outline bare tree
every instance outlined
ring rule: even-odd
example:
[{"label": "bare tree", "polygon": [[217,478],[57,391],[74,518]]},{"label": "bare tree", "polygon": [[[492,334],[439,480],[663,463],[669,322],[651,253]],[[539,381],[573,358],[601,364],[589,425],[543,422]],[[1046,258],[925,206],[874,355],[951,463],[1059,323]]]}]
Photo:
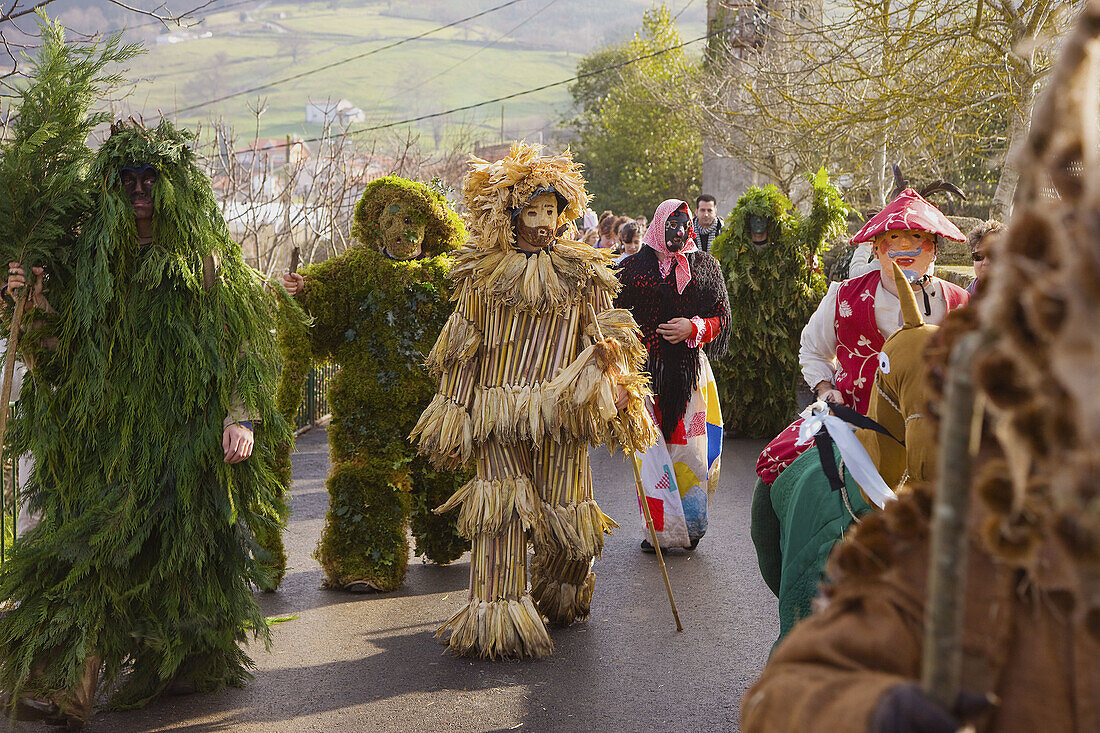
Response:
[{"label": "bare tree", "polygon": [[[57,0],[11,0],[10,4],[0,7],[0,86],[10,90],[10,81],[22,74],[23,53],[38,46],[37,22],[39,13],[49,13]],[[173,0],[153,0],[159,4],[151,7],[141,7],[149,3],[129,3],[122,0],[94,0],[100,7],[120,10],[123,16],[145,17],[166,27],[186,27],[193,24],[198,13],[213,4],[217,0],[188,0],[189,4],[185,10],[173,10],[168,4]],[[91,34],[75,34],[82,41],[93,39],[100,34],[96,32]],[[80,10],[85,13],[95,9],[94,5]]]},{"label": "bare tree", "polygon": [[472,129],[460,124],[446,137],[451,146],[429,152],[421,148],[419,132],[411,128],[396,129],[387,135],[363,140],[329,116],[322,122],[320,135],[308,141],[288,137],[278,140],[261,138],[258,133],[267,102],[260,100],[250,106],[256,121],[250,137],[243,139],[220,121],[210,124],[201,153],[221,204],[226,222],[249,263],[270,280],[288,265],[292,249],[300,248],[302,265],[318,262],[351,247],[350,233],[355,207],[367,183],[387,174],[425,181],[436,179],[443,190],[459,185],[466,160],[473,148]]},{"label": "bare tree", "polygon": [[299,56],[308,48],[308,43],[305,37],[301,34],[297,32],[292,32],[281,45],[283,55],[290,55],[293,63],[297,63]]},{"label": "bare tree", "polygon": [[890,186],[885,167],[891,160],[903,160],[915,179],[957,177],[962,170],[976,176],[998,170],[991,206],[993,215],[1006,215],[1017,175],[1006,152],[1024,137],[1037,86],[1048,71],[1055,42],[1065,32],[1083,3],[1051,0],[844,0],[832,3],[744,3],[731,23],[727,40],[712,53],[709,95],[700,107],[703,126],[730,154],[788,190],[798,176],[823,164],[848,175],[863,204],[880,207]]}]

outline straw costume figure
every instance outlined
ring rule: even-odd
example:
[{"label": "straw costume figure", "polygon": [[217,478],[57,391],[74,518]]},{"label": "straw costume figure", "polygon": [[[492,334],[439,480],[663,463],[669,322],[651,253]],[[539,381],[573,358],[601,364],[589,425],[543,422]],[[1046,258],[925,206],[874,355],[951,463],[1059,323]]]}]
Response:
[{"label": "straw costume figure", "polygon": [[[962,505],[968,516],[959,546],[936,543],[930,524],[939,520],[950,476],[941,475],[861,522],[830,557],[824,607],[798,625],[774,652],[762,676],[744,698],[742,729],[749,733],[799,731],[955,731],[969,724],[978,732],[1100,731],[1100,509],[1097,498],[1097,446],[1100,442],[1100,281],[1096,191],[1100,168],[1095,141],[1097,117],[1093,94],[1100,80],[1100,2],[1085,3],[1077,29],[1065,38],[1017,161],[1021,174],[1012,221],[972,307],[952,314],[943,324],[937,362],[942,370],[953,346],[980,344],[970,368],[977,393],[968,443],[978,448]],[[935,625],[943,599],[929,587],[936,566],[965,574],[966,581],[950,601],[959,603],[961,635],[951,647],[959,656],[956,688],[931,697],[928,672],[946,653],[924,629]],[[933,367],[933,393],[945,418],[957,408],[941,390]],[[941,474],[960,467],[942,463]]]},{"label": "straw costume figure", "polygon": [[279,336],[287,366],[281,377],[278,400],[286,415],[295,412],[301,400],[303,380],[315,362],[330,361],[340,368],[328,387],[333,420],[329,430],[333,467],[327,482],[331,500],[316,555],[326,573],[325,585],[354,592],[396,590],[405,576],[409,552],[405,527],[410,514],[417,554],[443,565],[461,556],[470,545],[456,532],[456,511],[439,516],[432,514],[469,476],[432,467],[405,439],[434,394],[435,385],[422,364],[453,308],[447,279],[451,252],[465,240],[465,227],[442,195],[421,184],[391,175],[369,183],[356,208],[352,232],[357,244],[338,256],[284,277],[283,283],[314,319],[311,327],[285,329]]},{"label": "straw costume figure", "polygon": [[799,380],[798,341],[801,330],[826,292],[826,279],[814,266],[815,259],[824,252],[828,238],[842,234],[847,210],[823,169],[809,179],[813,188],[813,205],[809,216],[804,218],[775,186],[752,187],[739,199],[711,250],[723,269],[731,307],[731,342],[739,346],[712,364],[722,400],[722,412],[727,425],[745,438],[771,438],[786,426],[798,410],[797,389]]},{"label": "straw costume figure", "polygon": [[[441,629],[454,653],[487,657],[547,656],[553,648],[542,617],[565,625],[588,615],[594,586],[593,559],[601,554],[604,533],[616,526],[594,502],[587,450],[590,444],[620,445],[625,450],[643,450],[656,438],[644,405],[646,378],[639,372],[646,356],[630,313],[610,307],[619,285],[608,268],[609,257],[593,247],[556,237],[560,229],[583,213],[588,199],[578,167],[569,155],[541,156],[534,146],[518,142],[504,159],[493,163],[474,159],[462,186],[472,240],[459,253],[451,273],[457,305],[427,361],[440,378],[440,390],[413,431],[422,451],[443,467],[474,461],[477,476],[458,491],[440,510],[461,506],[459,529],[473,541],[469,600]],[[527,594],[527,540],[534,541],[531,593]]]},{"label": "straw costume figure", "polygon": [[[24,496],[42,520],[18,542],[0,577],[0,595],[10,603],[0,618],[0,686],[12,701],[31,695],[57,707],[55,713],[80,726],[89,715],[98,689],[110,690],[114,707],[139,707],[167,689],[209,691],[246,683],[252,663],[240,646],[250,638],[268,643],[268,627],[252,591],[267,579],[254,529],[276,525],[279,491],[274,464],[275,446],[292,438],[272,399],[279,356],[272,332],[275,304],[229,235],[207,178],[196,165],[190,136],[164,121],[153,130],[132,122],[113,126],[82,180],[91,208],[72,214],[69,268],[36,270],[24,357],[33,367],[9,436],[15,453],[32,452],[36,462]],[[28,268],[14,262],[8,281],[8,291],[26,287]]]}]

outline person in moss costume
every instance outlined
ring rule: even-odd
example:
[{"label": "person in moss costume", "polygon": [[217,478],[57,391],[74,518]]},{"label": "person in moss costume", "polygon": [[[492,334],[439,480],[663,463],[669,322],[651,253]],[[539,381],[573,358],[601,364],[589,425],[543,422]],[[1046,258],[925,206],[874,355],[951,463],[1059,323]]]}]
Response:
[{"label": "person in moss costume", "polygon": [[[81,215],[68,274],[38,270],[27,321],[33,325],[22,352],[33,368],[9,435],[15,453],[32,452],[36,462],[24,496],[42,521],[17,544],[0,577],[0,594],[9,604],[0,619],[0,686],[13,702],[23,696],[46,701],[74,727],[88,719],[98,689],[106,689],[115,707],[139,707],[167,689],[210,691],[246,683],[253,663],[240,646],[250,639],[269,642],[267,622],[252,593],[266,579],[253,529],[273,524],[280,489],[274,470],[275,446],[292,438],[272,399],[279,357],[273,336],[274,302],[229,235],[206,176],[197,168],[189,134],[164,121],[153,130],[133,122],[116,124],[94,158],[86,182],[93,207]],[[18,261],[10,267],[8,291],[25,287],[26,270]]]},{"label": "person in moss costume", "polygon": [[727,425],[745,437],[757,438],[772,437],[788,424],[798,410],[797,389],[800,379],[798,353],[800,332],[826,291],[826,279],[814,266],[815,258],[824,251],[826,240],[843,232],[847,210],[823,168],[809,179],[814,190],[811,214],[804,218],[775,186],[752,187],[741,197],[727,219],[726,226],[713,243],[712,253],[723,267],[732,314],[731,344],[741,344],[721,359],[716,359],[713,366],[721,398],[722,413]]},{"label": "person in moss costume", "polygon": [[287,413],[295,411],[301,399],[303,379],[314,362],[328,360],[341,367],[328,390],[334,420],[329,430],[333,467],[328,482],[330,504],[317,553],[330,587],[356,592],[396,590],[404,578],[408,560],[406,521],[410,514],[417,554],[443,565],[461,556],[470,545],[456,532],[456,511],[436,516],[434,511],[469,478],[461,472],[435,469],[404,440],[433,396],[434,384],[422,364],[451,312],[447,276],[451,263],[449,253],[466,240],[465,227],[442,195],[419,183],[392,176],[370,182],[356,207],[352,235],[359,243],[342,254],[284,278],[283,283],[315,320],[311,328],[293,333],[284,330],[280,337],[287,366],[280,385],[279,402]]}]

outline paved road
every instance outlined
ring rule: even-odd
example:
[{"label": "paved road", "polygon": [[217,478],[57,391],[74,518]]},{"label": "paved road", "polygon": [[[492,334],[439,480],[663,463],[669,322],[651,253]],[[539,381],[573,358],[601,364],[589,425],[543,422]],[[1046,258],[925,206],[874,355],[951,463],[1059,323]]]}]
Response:
[{"label": "paved road", "polygon": [[778,628],[775,599],[760,579],[747,530],[754,461],[762,443],[752,441],[726,441],[721,487],[712,500],[709,531],[695,554],[670,553],[668,564],[685,631],[676,634],[656,559],[639,551],[641,527],[629,466],[604,451],[592,454],[597,494],[602,507],[624,527],[608,539],[603,559],[596,564],[597,582],[591,619],[567,629],[552,629],[556,653],[546,661],[490,662],[447,657],[431,634],[460,604],[467,586],[468,558],[443,568],[412,561],[405,585],[399,592],[364,596],[321,590],[321,569],[310,556],[320,534],[327,502],[328,449],[324,430],[302,435],[294,464],[293,510],[287,538],[291,569],[279,593],[260,597],[267,615],[298,614],[299,618],[274,626],[271,653],[255,648],[256,680],[244,690],[161,699],[142,711],[97,714],[85,730],[92,731],[438,731],[736,730],[741,697],[762,666]]}]

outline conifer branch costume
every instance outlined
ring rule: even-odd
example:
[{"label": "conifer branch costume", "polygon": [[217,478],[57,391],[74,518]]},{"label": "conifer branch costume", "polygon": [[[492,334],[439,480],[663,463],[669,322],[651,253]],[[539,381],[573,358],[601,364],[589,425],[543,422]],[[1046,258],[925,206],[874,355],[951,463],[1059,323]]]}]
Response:
[{"label": "conifer branch costume", "polygon": [[[33,453],[36,462],[23,496],[42,521],[18,542],[0,577],[0,596],[11,603],[0,619],[0,686],[13,702],[22,694],[52,699],[75,725],[87,718],[99,683],[118,707],[141,706],[182,677],[204,692],[247,682],[252,662],[239,646],[250,638],[268,642],[268,627],[251,590],[264,579],[253,529],[276,521],[275,446],[291,436],[271,397],[279,358],[270,332],[275,305],[229,235],[208,181],[195,164],[189,136],[165,122],[153,130],[137,124],[116,126],[80,184],[92,208],[70,212],[72,237],[57,237],[72,267],[49,271],[49,300],[57,314],[29,313],[26,321],[36,324],[23,353],[35,366],[23,388],[8,450]],[[155,167],[152,244],[137,243],[134,208],[120,186],[120,170],[137,162]],[[256,421],[253,456],[233,466],[223,461],[222,430],[238,417]],[[56,339],[56,348],[45,348],[45,337]]]},{"label": "conifer branch costume", "polygon": [[[740,345],[724,358],[712,362],[720,390],[724,420],[746,438],[772,437],[786,426],[797,410],[797,387],[801,377],[798,356],[800,332],[824,294],[827,280],[813,268],[813,259],[824,251],[827,238],[842,233],[847,210],[823,169],[810,178],[813,188],[813,205],[810,215],[804,218],[775,186],[752,187],[739,199],[711,250],[724,270],[732,313],[732,343]],[[766,226],[764,242],[754,242],[753,224]]]},{"label": "conifer branch costume", "polygon": [[[439,391],[413,431],[423,453],[445,468],[473,460],[478,473],[439,510],[460,507],[459,528],[473,543],[469,600],[441,629],[454,653],[488,657],[547,656],[553,648],[542,617],[563,625],[588,616],[594,584],[592,562],[603,550],[603,533],[617,526],[594,502],[587,448],[590,443],[643,451],[656,437],[642,401],[648,392],[641,368],[646,356],[630,313],[610,306],[618,285],[603,253],[584,244],[560,239],[535,254],[517,249],[512,217],[541,193],[555,193],[559,226],[581,215],[588,199],[579,170],[569,155],[540,156],[536,147],[520,143],[500,162],[473,161],[462,188],[472,237],[451,271],[457,305],[427,361],[439,377]],[[627,408],[616,410],[612,376],[630,393]],[[527,594],[527,539],[535,544],[531,594]]]},{"label": "conifer branch costume", "polygon": [[[431,398],[435,384],[422,364],[453,309],[447,278],[452,251],[466,239],[464,226],[442,195],[421,184],[393,176],[369,183],[356,209],[352,233],[358,244],[342,254],[303,270],[305,288],[296,298],[314,318],[312,328],[285,327],[279,336],[287,366],[280,382],[279,402],[285,414],[292,414],[301,402],[302,382],[314,362],[330,361],[341,367],[328,388],[333,421],[329,429],[333,468],[328,481],[330,504],[317,556],[326,574],[325,584],[334,588],[393,590],[402,583],[407,565],[406,520],[410,513],[417,552],[442,565],[460,557],[469,545],[455,529],[457,511],[440,516],[431,513],[470,477],[460,472],[436,469],[416,453],[405,439]],[[399,240],[420,245],[423,257],[401,260],[385,255],[386,244]]]}]

